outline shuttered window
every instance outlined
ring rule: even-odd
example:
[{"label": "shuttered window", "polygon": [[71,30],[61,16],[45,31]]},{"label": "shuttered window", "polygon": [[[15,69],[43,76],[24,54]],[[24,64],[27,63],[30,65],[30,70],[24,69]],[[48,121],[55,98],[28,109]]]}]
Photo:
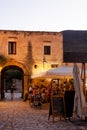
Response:
[{"label": "shuttered window", "polygon": [[51,46],[44,46],[44,55],[50,55],[51,53]]},{"label": "shuttered window", "polygon": [[16,54],[16,42],[8,42],[8,54]]}]

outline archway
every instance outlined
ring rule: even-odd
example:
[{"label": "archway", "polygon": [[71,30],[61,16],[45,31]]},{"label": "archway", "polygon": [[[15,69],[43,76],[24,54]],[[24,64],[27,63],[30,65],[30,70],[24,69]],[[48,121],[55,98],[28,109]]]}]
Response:
[{"label": "archway", "polygon": [[[18,66],[14,65],[11,65],[4,67],[1,72],[1,99],[7,98],[5,97],[6,95],[6,93],[10,92],[11,87],[12,83],[15,83],[15,91],[14,89],[15,93],[20,93],[21,95],[21,99],[23,97],[24,93],[24,73],[22,69]],[[21,83],[18,87],[19,80]]]}]

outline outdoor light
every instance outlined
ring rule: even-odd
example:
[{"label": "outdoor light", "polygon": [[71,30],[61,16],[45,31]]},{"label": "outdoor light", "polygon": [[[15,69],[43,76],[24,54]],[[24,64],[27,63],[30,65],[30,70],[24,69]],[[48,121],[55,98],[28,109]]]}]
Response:
[{"label": "outdoor light", "polygon": [[46,62],[47,64],[46,58],[44,55],[43,60],[43,69],[45,64]]},{"label": "outdoor light", "polygon": [[38,66],[35,64],[34,67],[36,70]]},{"label": "outdoor light", "polygon": [[0,73],[2,69],[2,68],[0,65]]}]

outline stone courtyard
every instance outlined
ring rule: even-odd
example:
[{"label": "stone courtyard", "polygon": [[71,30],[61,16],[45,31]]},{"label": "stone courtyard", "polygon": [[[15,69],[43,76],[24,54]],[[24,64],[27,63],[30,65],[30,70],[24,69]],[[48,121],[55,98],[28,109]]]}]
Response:
[{"label": "stone courtyard", "polygon": [[52,116],[48,121],[49,110],[49,106],[48,102],[47,104],[42,104],[42,108],[35,108],[30,106],[28,100],[25,102],[21,99],[20,94],[21,93],[14,93],[14,98],[12,101],[10,98],[10,93],[6,93],[5,98],[6,96],[5,100],[1,101],[0,102],[0,130],[87,130],[87,125],[84,126],[80,125],[76,125],[71,122],[68,120],[65,121],[64,119],[59,120],[58,117],[55,117],[55,121],[53,124],[52,120]]}]

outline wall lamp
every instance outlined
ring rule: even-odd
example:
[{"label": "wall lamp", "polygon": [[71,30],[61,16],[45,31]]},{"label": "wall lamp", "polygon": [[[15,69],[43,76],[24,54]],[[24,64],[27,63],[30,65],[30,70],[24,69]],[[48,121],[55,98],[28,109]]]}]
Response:
[{"label": "wall lamp", "polygon": [[46,58],[47,57],[43,56],[43,69],[45,67],[45,63],[47,63]]}]

